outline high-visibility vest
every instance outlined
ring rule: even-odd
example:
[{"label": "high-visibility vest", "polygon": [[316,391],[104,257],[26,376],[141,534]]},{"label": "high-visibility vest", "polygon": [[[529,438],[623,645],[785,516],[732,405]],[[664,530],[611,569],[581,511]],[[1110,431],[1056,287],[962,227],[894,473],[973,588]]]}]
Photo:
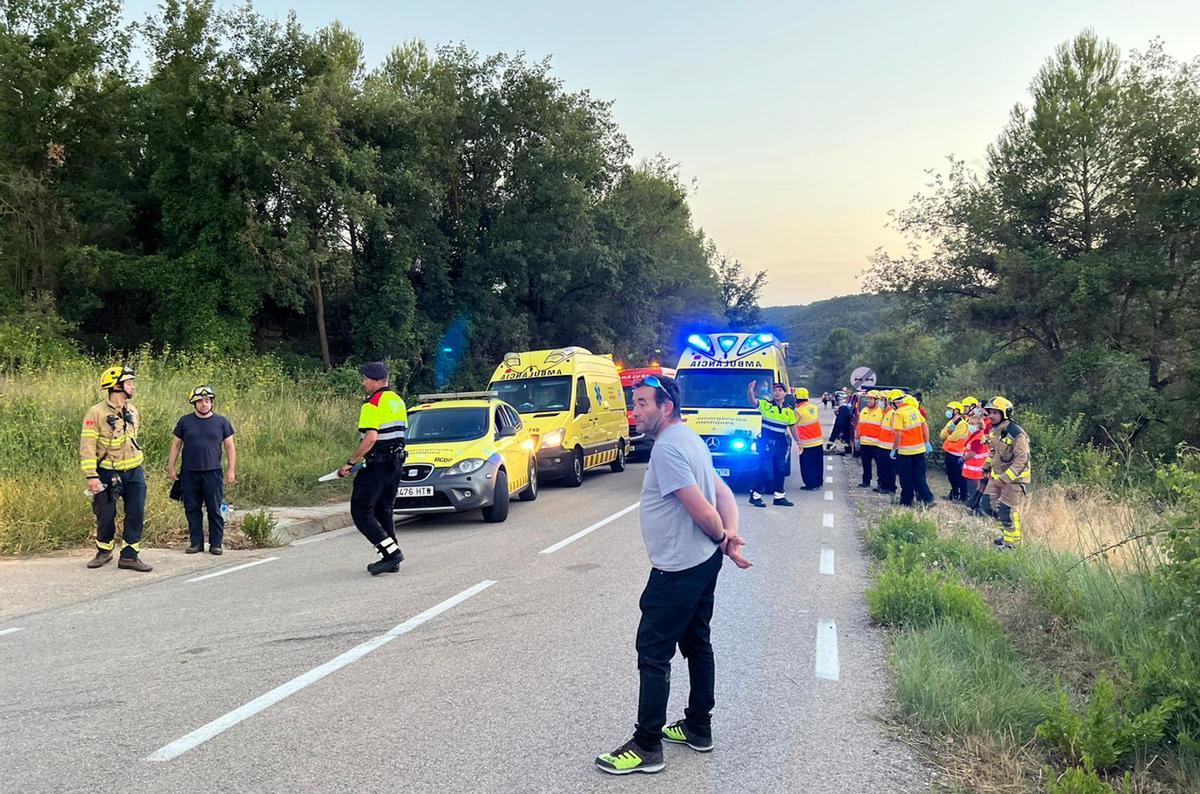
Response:
[{"label": "high-visibility vest", "polygon": [[986,434],[982,429],[971,434],[966,440],[963,455],[962,476],[966,479],[975,480],[982,480],[984,473],[984,469],[988,459],[990,452],[986,439]]},{"label": "high-visibility vest", "polygon": [[358,425],[360,436],[373,429],[378,433],[374,451],[382,452],[404,446],[407,428],[407,410],[404,400],[395,392],[386,387],[373,393],[361,407]]},{"label": "high-visibility vest", "polygon": [[823,444],[822,433],[819,421],[819,413],[817,407],[805,400],[796,406],[797,422],[797,429],[800,446],[804,448],[818,447]]},{"label": "high-visibility vest", "polygon": [[880,446],[880,436],[882,416],[882,410],[877,407],[873,408],[867,407],[860,412],[857,428],[860,441],[863,446]]},{"label": "high-visibility vest", "polygon": [[964,452],[969,426],[966,419],[960,417],[952,428],[951,423],[956,420],[949,420],[942,430],[940,436],[942,440],[942,449],[949,454],[961,456]]},{"label": "high-visibility vest", "polygon": [[894,431],[895,409],[889,405],[882,409],[881,415],[880,428],[878,436],[878,446],[885,449],[891,449],[893,445],[894,435]]},{"label": "high-visibility vest", "polygon": [[789,428],[796,423],[796,413],[790,408],[786,406],[781,407],[766,399],[760,399],[758,406],[762,420],[763,437],[769,436],[777,440],[786,440]]},{"label": "high-visibility vest", "polygon": [[896,412],[894,419],[895,429],[901,433],[898,454],[908,456],[924,453],[926,443],[922,429],[925,423],[918,409],[908,406],[904,406]]}]

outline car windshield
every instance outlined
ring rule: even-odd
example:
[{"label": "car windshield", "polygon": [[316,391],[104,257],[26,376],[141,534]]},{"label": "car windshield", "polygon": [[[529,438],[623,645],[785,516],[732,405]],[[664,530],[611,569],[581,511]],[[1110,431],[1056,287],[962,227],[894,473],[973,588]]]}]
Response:
[{"label": "car windshield", "polygon": [[567,410],[570,406],[571,379],[568,375],[551,377],[533,378],[498,381],[490,383],[489,390],[497,392],[500,398],[522,413],[561,411]]},{"label": "car windshield", "polygon": [[432,408],[415,411],[410,415],[406,438],[409,444],[456,442],[474,440],[486,435],[489,423],[489,410],[484,407],[461,407],[457,408]]},{"label": "car windshield", "polygon": [[678,371],[678,383],[680,388],[682,408],[753,408],[757,404],[749,399],[748,388],[751,381],[757,381],[757,389],[760,397],[768,393],[775,379],[773,371],[760,369],[711,369],[689,368]]}]

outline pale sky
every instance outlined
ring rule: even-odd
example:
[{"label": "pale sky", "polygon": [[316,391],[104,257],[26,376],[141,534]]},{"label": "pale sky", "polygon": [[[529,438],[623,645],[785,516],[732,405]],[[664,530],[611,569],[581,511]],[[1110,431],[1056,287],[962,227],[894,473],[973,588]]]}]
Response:
[{"label": "pale sky", "polygon": [[[417,37],[433,45],[458,41],[482,53],[525,51],[532,61],[551,55],[554,70],[570,90],[588,89],[598,98],[615,100],[614,116],[640,159],[661,153],[680,163],[682,176],[697,185],[690,202],[697,222],[720,248],[770,277],[763,305],[797,304],[857,292],[867,257],[880,245],[899,252],[899,236],[885,228],[888,209],[900,208],[926,183],[925,169],[941,167],[950,153],[976,163],[1002,127],[1013,103],[1026,100],[1028,83],[1056,45],[1089,26],[1128,52],[1160,36],[1171,54],[1182,61],[1200,55],[1200,3],[1195,0],[1008,0],[1004,2],[738,2],[626,0],[580,3],[563,0],[379,0],[333,3],[328,0],[255,0],[258,12],[283,19],[291,7],[308,30],[338,19],[363,38],[369,67],[378,64],[394,45]],[[145,0],[127,0],[127,13],[136,19],[155,5]]]}]

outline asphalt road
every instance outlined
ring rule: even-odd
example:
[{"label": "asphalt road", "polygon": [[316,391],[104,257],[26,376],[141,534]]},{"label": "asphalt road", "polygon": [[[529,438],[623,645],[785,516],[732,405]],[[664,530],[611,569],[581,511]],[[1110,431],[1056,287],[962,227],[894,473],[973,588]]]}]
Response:
[{"label": "asphalt road", "polygon": [[[825,491],[789,490],[797,508],[742,508],[746,553],[756,565],[743,572],[727,561],[718,586],[713,628],[718,668],[713,754],[668,745],[663,773],[613,778],[594,768],[592,759],[629,739],[635,717],[637,600],[648,572],[636,510],[644,463],[619,474],[592,473],[580,490],[546,486],[535,503],[514,503],[507,523],[489,526],[474,515],[425,519],[402,526],[398,536],[407,558],[399,573],[370,578],[363,569],[375,552],[353,528],[328,533],[285,548],[259,552],[28,614],[0,622],[0,789],[7,791],[613,791],[916,791],[928,778],[906,748],[884,737],[877,722],[888,690],[882,635],[867,620],[863,596],[867,566],[855,535],[856,461],[829,457]],[[677,656],[670,719],[681,717],[687,686],[686,664]],[[92,575],[130,575],[111,566]],[[567,546],[560,542],[594,526]]]}]

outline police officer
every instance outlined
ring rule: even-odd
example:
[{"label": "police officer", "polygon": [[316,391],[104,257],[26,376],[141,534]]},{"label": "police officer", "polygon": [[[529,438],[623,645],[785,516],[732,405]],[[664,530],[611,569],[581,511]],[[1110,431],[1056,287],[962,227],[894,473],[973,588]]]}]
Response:
[{"label": "police officer", "polygon": [[407,410],[403,399],[389,387],[389,369],[384,362],[372,362],[360,366],[361,385],[368,396],[361,409],[358,425],[361,440],[355,452],[338,472],[339,477],[349,476],[356,463],[362,461],[365,465],[355,476],[351,499],[351,515],[358,530],[376,547],[382,558],[368,565],[367,570],[373,575],[396,571],[404,558],[395,538],[393,507],[405,455],[404,446],[407,427]]},{"label": "police officer", "polygon": [[86,564],[88,568],[98,568],[111,561],[115,544],[117,499],[125,501],[121,551],[117,567],[142,572],[150,572],[153,568],[138,557],[144,522],[146,486],[143,466],[144,456],[137,439],[140,423],[139,414],[130,401],[136,393],[135,370],[126,366],[111,366],[100,375],[99,387],[106,392],[106,399],[92,406],[84,416],[80,437],[80,467],[87,480],[87,488],[92,497],[92,509],[97,521],[96,556]]},{"label": "police officer", "polygon": [[[762,493],[773,492],[773,505],[791,508],[795,504],[787,499],[784,489],[790,442],[789,436],[796,421],[796,412],[787,405],[787,387],[781,383],[774,383],[770,401],[765,396],[756,400],[762,419],[762,430],[758,443],[758,450],[760,469],[760,488]],[[752,490],[749,501],[752,506],[766,507],[759,490]],[[752,402],[757,396],[757,380],[749,383],[748,392]]]},{"label": "police officer", "polygon": [[1012,420],[1013,404],[1003,396],[994,396],[984,407],[991,424],[988,440],[991,449],[990,476],[985,487],[986,511],[997,503],[996,514],[1003,528],[1002,536],[994,540],[995,545],[1010,549],[1022,541],[1020,513],[1027,487],[1031,483],[1030,446],[1028,434]]}]

